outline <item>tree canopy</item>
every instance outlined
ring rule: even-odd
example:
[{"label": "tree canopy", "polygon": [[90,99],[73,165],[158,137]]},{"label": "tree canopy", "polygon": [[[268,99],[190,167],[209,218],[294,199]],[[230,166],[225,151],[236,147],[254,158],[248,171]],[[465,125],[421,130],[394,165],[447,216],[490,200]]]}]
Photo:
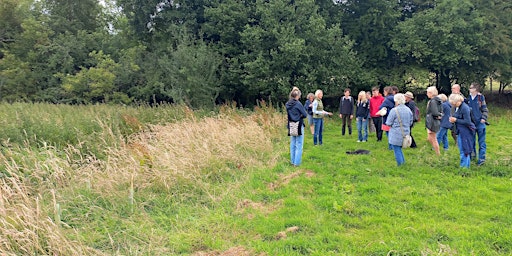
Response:
[{"label": "tree canopy", "polygon": [[[405,89],[415,79],[422,79],[423,86],[436,85],[441,91],[448,92],[451,83],[483,82],[487,78],[499,80],[504,88],[512,83],[512,3],[504,0],[410,0],[406,1],[380,0],[357,1],[351,0],[305,0],[301,1],[263,0],[158,0],[152,1],[130,0],[105,1],[91,0],[73,1],[51,0],[3,0],[0,6],[0,101],[40,101],[60,103],[87,103],[176,102],[199,108],[212,106],[219,103],[234,101],[243,106],[255,104],[257,100],[285,101],[291,87],[297,86],[307,93],[321,88],[329,95],[341,95],[343,88],[351,88],[353,92],[367,90],[376,85],[396,85]],[[437,75],[433,82],[428,79],[428,73]]]}]

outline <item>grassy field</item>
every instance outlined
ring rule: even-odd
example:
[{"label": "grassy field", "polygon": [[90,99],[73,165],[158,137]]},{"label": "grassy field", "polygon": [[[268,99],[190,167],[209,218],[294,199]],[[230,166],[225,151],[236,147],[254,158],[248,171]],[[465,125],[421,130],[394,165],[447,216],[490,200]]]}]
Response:
[{"label": "grassy field", "polygon": [[[313,148],[311,135],[306,135],[302,167],[294,168],[288,162],[288,139],[285,128],[285,116],[274,108],[263,106],[249,112],[225,105],[214,112],[200,112],[181,107],[166,105],[154,107],[60,106],[41,104],[2,104],[0,171],[0,255],[512,255],[512,170],[510,166],[512,145],[506,142],[512,132],[512,111],[490,106],[491,116],[487,132],[488,160],[484,166],[460,170],[458,151],[450,138],[450,149],[437,158],[428,144],[423,122],[412,130],[419,148],[404,150],[406,165],[398,167],[385,142],[377,142],[373,133],[367,143],[357,143],[357,134],[341,136],[339,118],[327,118],[323,146]],[[370,149],[370,155],[346,155],[345,150]]]}]

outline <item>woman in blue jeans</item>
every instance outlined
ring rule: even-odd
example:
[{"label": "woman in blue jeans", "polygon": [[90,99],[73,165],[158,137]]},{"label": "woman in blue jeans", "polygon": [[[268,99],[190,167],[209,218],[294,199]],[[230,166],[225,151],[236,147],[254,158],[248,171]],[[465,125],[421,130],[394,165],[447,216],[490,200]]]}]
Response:
[{"label": "woman in blue jeans", "polygon": [[[291,137],[290,144],[290,150],[291,164],[294,166],[299,166],[301,163],[303,149],[304,135],[304,118],[307,117],[307,113],[302,105],[299,101],[301,94],[299,89],[294,88],[290,94],[290,99],[285,105],[287,110],[288,120],[288,130],[290,127],[290,122],[299,122],[299,126],[298,135],[294,136],[290,136]],[[290,129],[288,135],[290,135]]]},{"label": "woman in blue jeans", "polygon": [[389,134],[388,139],[395,156],[398,167],[405,163],[405,159],[402,151],[402,147],[403,139],[404,135],[410,135],[410,128],[413,122],[413,115],[409,107],[405,106],[405,98],[404,94],[399,93],[394,95],[394,101],[396,106],[389,111],[388,116],[386,120],[386,125],[390,126]]},{"label": "woman in blue jeans", "polygon": [[324,108],[322,100],[323,96],[323,91],[318,89],[315,93],[315,99],[313,102],[313,117],[315,128],[313,141],[314,139],[314,145],[322,145],[323,143],[323,119],[325,115],[332,115],[332,113],[330,112],[325,111]]}]

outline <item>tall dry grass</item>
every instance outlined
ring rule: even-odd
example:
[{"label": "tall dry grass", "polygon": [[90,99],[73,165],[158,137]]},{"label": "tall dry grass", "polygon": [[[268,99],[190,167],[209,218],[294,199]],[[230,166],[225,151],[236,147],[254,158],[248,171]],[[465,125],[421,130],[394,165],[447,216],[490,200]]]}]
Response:
[{"label": "tall dry grass", "polygon": [[[281,155],[274,147],[273,141],[280,136],[285,117],[270,107],[263,106],[250,113],[241,111],[231,106],[224,106],[216,117],[197,118],[191,110],[184,119],[174,123],[147,126],[126,139],[109,130],[108,120],[101,122],[102,131],[97,135],[109,142],[105,148],[106,159],[101,159],[82,151],[79,145],[69,145],[64,151],[48,146],[37,149],[29,147],[8,147],[1,152],[0,159],[5,168],[0,179],[0,255],[15,255],[25,254],[40,255],[95,255],[118,252],[121,244],[126,247],[125,251],[151,252],[168,253],[169,249],[157,244],[166,239],[156,234],[143,234],[135,241],[117,241],[116,234],[109,234],[109,239],[100,246],[90,244],[94,239],[81,239],[88,236],[84,232],[95,229],[87,224],[92,215],[99,211],[115,214],[88,200],[83,191],[107,202],[115,209],[127,204],[132,205],[131,213],[143,211],[140,193],[165,193],[183,183],[191,184],[209,196],[212,201],[218,201],[231,192],[228,184],[222,193],[212,193],[209,189],[211,182],[221,182],[233,172],[245,172],[251,168],[265,166],[272,167]],[[71,209],[76,207],[91,208],[87,209]],[[136,244],[141,239],[145,245]]]}]

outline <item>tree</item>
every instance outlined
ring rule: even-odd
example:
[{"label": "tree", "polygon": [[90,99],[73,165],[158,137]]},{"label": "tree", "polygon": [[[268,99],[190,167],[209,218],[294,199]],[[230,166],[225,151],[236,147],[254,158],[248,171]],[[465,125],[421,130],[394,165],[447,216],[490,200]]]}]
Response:
[{"label": "tree", "polygon": [[398,52],[402,60],[411,57],[421,65],[431,71],[436,73],[439,79],[437,86],[445,93],[449,93],[451,84],[450,73],[458,69],[464,64],[473,62],[478,59],[478,53],[477,49],[485,45],[483,30],[483,16],[469,0],[442,0],[435,8],[426,10],[415,14],[410,18],[398,24],[395,34],[392,40],[392,48]]}]

